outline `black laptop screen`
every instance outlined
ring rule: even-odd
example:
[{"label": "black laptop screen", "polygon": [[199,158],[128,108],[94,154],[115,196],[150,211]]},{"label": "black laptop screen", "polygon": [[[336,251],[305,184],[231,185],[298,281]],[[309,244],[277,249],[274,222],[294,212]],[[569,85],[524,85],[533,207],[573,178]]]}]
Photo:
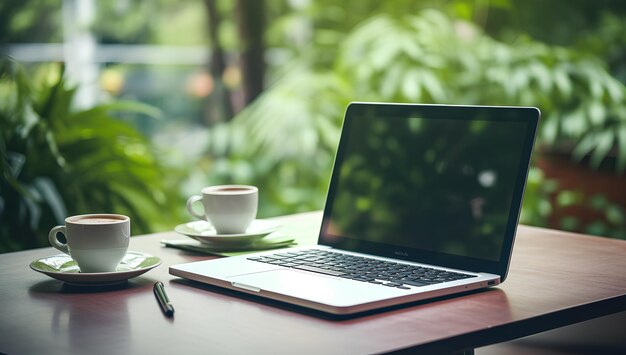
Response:
[{"label": "black laptop screen", "polygon": [[517,223],[520,199],[527,171],[529,152],[534,132],[527,121],[503,113],[502,117],[494,117],[492,112],[479,110],[451,110],[448,118],[439,108],[432,117],[427,109],[391,109],[387,111],[365,107],[347,115],[337,156],[321,234],[331,243],[340,239],[346,244],[359,248],[358,243],[395,246],[400,254],[421,251],[493,261],[500,260],[509,226]]}]

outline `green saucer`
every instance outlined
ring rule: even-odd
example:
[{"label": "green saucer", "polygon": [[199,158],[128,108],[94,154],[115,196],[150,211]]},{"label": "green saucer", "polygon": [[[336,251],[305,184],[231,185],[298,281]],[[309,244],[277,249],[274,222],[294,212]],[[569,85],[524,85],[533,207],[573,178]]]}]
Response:
[{"label": "green saucer", "polygon": [[280,225],[274,221],[258,219],[252,221],[245,233],[233,234],[219,234],[209,222],[205,221],[194,221],[178,225],[174,229],[175,231],[204,243],[210,244],[214,246],[241,246],[252,243],[256,240],[260,239],[272,233],[278,229]]},{"label": "green saucer", "polygon": [[112,272],[90,273],[81,273],[77,264],[68,254],[62,254],[51,256],[34,261],[30,265],[31,269],[72,285],[87,286],[102,286],[116,284],[124,282],[129,279],[140,275],[156,267],[161,264],[161,259],[145,253],[129,251],[124,257],[118,266],[117,270]]}]

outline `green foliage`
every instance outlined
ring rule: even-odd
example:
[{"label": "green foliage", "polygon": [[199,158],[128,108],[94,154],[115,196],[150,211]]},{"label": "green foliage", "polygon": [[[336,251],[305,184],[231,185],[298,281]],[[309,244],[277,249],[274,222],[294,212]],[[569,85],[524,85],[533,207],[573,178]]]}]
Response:
[{"label": "green foliage", "polygon": [[554,180],[546,178],[542,170],[532,166],[529,171],[520,218],[520,223],[539,226],[544,226],[548,225],[548,221],[553,212],[553,207],[550,202],[550,195],[554,194],[558,189],[558,183]]},{"label": "green foliage", "polygon": [[[626,168],[626,87],[610,75],[602,62],[593,56],[571,49],[544,44],[519,35],[516,43],[510,44],[489,38],[480,28],[466,21],[452,20],[437,10],[425,10],[416,15],[395,16],[383,15],[373,16],[359,25],[342,40],[331,64],[334,69],[332,74],[347,82],[352,89],[349,97],[355,100],[372,101],[453,103],[501,105],[525,105],[538,106],[543,112],[540,142],[543,146],[574,146],[573,157],[579,161],[590,154],[590,165],[597,169],[609,155],[616,155],[616,171],[623,172]],[[610,21],[607,32],[612,36],[616,25]]]},{"label": "green foliage", "polygon": [[0,44],[25,42],[28,43],[48,43],[57,42],[62,39],[61,26],[61,13],[60,9],[62,0],[11,0],[0,2]]},{"label": "green foliage", "polygon": [[[602,17],[597,30],[584,34],[582,38],[578,41],[575,47],[579,50],[595,55],[602,59],[607,65],[612,75],[623,83],[626,83],[626,60],[623,59],[626,57],[626,36],[623,35],[626,31],[626,22],[623,15],[619,16],[612,13],[606,13]],[[622,6],[626,7],[626,2]]]},{"label": "green foliage", "polygon": [[592,222],[582,227],[583,232],[596,235],[604,235],[622,239],[626,239],[626,212],[622,206],[609,200],[606,196],[598,194],[593,196],[588,197],[584,203],[588,204],[595,211],[605,217]]},{"label": "green foliage", "polygon": [[487,36],[477,27],[467,22],[453,21],[437,11],[427,10],[416,16],[407,16],[399,20],[386,16],[373,17],[350,34],[341,48],[337,68],[357,89],[354,97],[383,101],[453,103],[503,105],[523,105],[538,106],[543,112],[540,143],[550,146],[558,144],[575,144],[574,157],[579,160],[589,154],[591,167],[598,168],[613,147],[617,147],[617,171],[624,172],[626,166],[626,87],[607,72],[603,64],[593,57],[584,55],[573,50],[550,46],[525,38],[512,45],[497,41]]},{"label": "green foliage", "polygon": [[213,128],[210,133],[209,150],[214,160],[210,168],[212,183],[225,183],[229,182],[252,183],[262,186],[260,212],[261,216],[273,215],[321,208],[324,201],[335,149],[338,141],[339,127],[347,102],[347,88],[345,83],[331,73],[318,73],[302,63],[296,63],[286,69],[275,85],[241,113],[231,125],[223,125]]},{"label": "green foliage", "polygon": [[206,43],[208,30],[205,25],[206,18],[204,4],[200,1],[157,0],[159,1],[95,1],[97,8],[96,13],[97,17],[92,29],[100,39],[101,43],[121,43],[128,44],[132,43],[145,44],[143,43],[186,45],[200,45]]},{"label": "green foliage", "polygon": [[53,226],[61,223],[67,215],[104,212],[128,214],[131,218],[133,234],[149,232],[154,228],[171,222],[178,211],[168,202],[177,196],[171,193],[174,189],[164,185],[163,172],[145,138],[129,125],[114,116],[113,112],[133,112],[158,117],[159,113],[154,108],[133,102],[119,102],[106,104],[82,111],[73,110],[71,104],[75,89],[67,86],[62,71],[35,86],[18,65],[10,61],[3,61],[0,70],[0,119],[2,130],[0,137],[1,179],[0,184],[0,252],[47,245],[47,232]]},{"label": "green foliage", "polygon": [[[574,144],[577,159],[591,154],[591,164],[597,168],[611,151],[606,148],[618,147],[618,170],[623,171],[626,166],[626,136],[622,139],[621,129],[626,125],[625,86],[610,75],[602,62],[595,57],[570,49],[537,42],[526,36],[519,36],[516,43],[510,44],[493,39],[470,22],[454,20],[435,10],[425,10],[416,15],[375,15],[347,33],[333,32],[334,47],[324,45],[323,37],[331,34],[314,31],[312,46],[302,47],[286,70],[276,75],[272,86],[228,126],[212,130],[212,142],[224,141],[220,148],[214,143],[209,149],[216,162],[211,175],[221,182],[243,180],[256,183],[269,192],[266,203],[274,207],[270,213],[288,213],[297,208],[321,208],[334,152],[344,105],[350,101],[375,101],[538,106],[543,112],[539,143],[543,147],[564,144]],[[523,223],[546,225],[555,207],[550,204],[549,196],[557,193],[562,204],[579,203],[573,191],[559,192],[557,181],[547,180],[539,168],[532,168],[530,174],[521,219]],[[320,144],[321,137],[326,137],[329,143]],[[298,186],[298,193],[293,193],[293,186]],[[319,83],[334,83],[330,87]]]},{"label": "green foliage", "polygon": [[590,196],[586,196],[580,193],[570,191],[566,192],[561,192],[556,195],[557,203],[557,208],[564,208],[571,207],[588,209],[590,213],[599,216],[599,218],[588,220],[580,218],[576,216],[566,215],[559,221],[559,228],[565,230],[590,234],[595,235],[599,235],[622,239],[626,239],[626,213],[623,207],[616,203],[611,201],[604,194],[597,194]]},{"label": "green foliage", "polygon": [[[185,153],[175,157],[177,170],[160,176],[163,189],[151,196],[144,189],[134,201],[146,202],[141,212],[151,216],[160,209],[167,215],[147,218],[154,231],[175,211],[158,204],[170,200],[169,206],[183,206],[169,194],[186,189],[183,194],[197,193],[196,186],[223,182],[254,183],[262,187],[261,217],[322,207],[343,112],[348,101],[391,101],[513,105],[526,104],[540,107],[543,114],[539,148],[566,147],[577,159],[596,167],[613,164],[618,172],[626,170],[625,65],[625,1],[611,0],[598,4],[582,0],[504,0],[477,2],[473,0],[425,1],[402,0],[288,1],[265,0],[268,28],[263,38],[268,46],[268,90],[230,124],[210,128],[208,155],[198,163],[189,145],[202,146],[205,140],[197,139],[185,145]],[[58,76],[39,87],[13,73],[10,80],[3,68],[0,89],[2,176],[0,211],[16,210],[9,219],[25,221],[30,227],[10,233],[26,241],[39,224],[45,231],[65,215],[86,207],[85,196],[71,186],[83,183],[66,177],[76,170],[86,175],[95,190],[104,185],[121,196],[126,185],[103,182],[105,174],[97,169],[103,165],[116,172],[127,169],[126,158],[134,164],[158,167],[151,145],[127,132],[119,120],[94,130],[89,127],[64,132],[59,125],[78,127],[76,121],[56,120],[65,111],[70,113],[71,88],[54,89]],[[205,7],[202,1],[157,0],[146,4],[125,1],[97,2],[97,17],[92,29],[101,43],[206,44],[207,36]],[[0,5],[0,42],[61,42],[61,0],[6,2]],[[545,225],[555,209],[589,202],[572,191],[560,191],[555,181],[547,180],[538,169],[531,169],[521,222]],[[216,0],[221,19],[220,39],[227,51],[238,49],[235,3]],[[149,100],[168,111],[168,117],[190,115],[189,105],[172,98],[170,77],[166,77],[169,87]],[[594,224],[593,231],[624,230],[623,224],[618,224],[620,209],[609,202],[601,208],[607,220]],[[87,136],[110,128],[123,132],[128,138],[91,139]],[[150,180],[159,174],[143,168],[127,170]],[[131,121],[146,132],[155,125],[145,119]],[[563,228],[587,228],[571,218],[563,220]],[[107,151],[96,147],[107,139],[116,141]],[[144,83],[145,76],[129,76],[128,83]],[[192,177],[183,185],[178,176],[185,170]],[[64,109],[46,108],[46,98],[55,97],[49,105],[68,108]],[[2,219],[2,244],[9,229]],[[110,116],[108,108],[88,114]],[[107,194],[103,193],[94,200],[105,204]],[[557,194],[556,202],[552,206],[547,198]],[[158,152],[159,164],[165,161],[163,152]],[[123,176],[107,171],[115,181]],[[137,72],[136,65],[128,65],[129,70]],[[89,163],[92,154],[98,163]],[[169,105],[185,108],[171,110]]]}]

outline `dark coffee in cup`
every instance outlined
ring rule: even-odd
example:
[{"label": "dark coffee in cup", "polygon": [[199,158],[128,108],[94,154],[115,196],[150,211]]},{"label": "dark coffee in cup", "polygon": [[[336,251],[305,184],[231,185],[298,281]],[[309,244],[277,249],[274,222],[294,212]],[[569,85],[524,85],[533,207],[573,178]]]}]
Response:
[{"label": "dark coffee in cup", "polygon": [[86,216],[82,217],[70,218],[71,222],[78,224],[89,224],[87,225],[96,224],[107,224],[118,223],[126,220],[123,218],[110,217],[98,215],[92,216]]}]

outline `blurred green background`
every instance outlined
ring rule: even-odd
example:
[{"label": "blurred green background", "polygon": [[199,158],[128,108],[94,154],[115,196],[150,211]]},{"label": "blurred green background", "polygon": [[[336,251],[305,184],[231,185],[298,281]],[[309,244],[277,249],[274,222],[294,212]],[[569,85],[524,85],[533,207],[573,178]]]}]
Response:
[{"label": "blurred green background", "polygon": [[109,212],[129,214],[133,221],[133,235],[168,230],[190,218],[183,209],[186,198],[208,185],[226,183],[257,184],[260,188],[260,217],[322,209],[344,110],[349,101],[365,101],[538,106],[543,115],[522,211],[521,223],[626,239],[626,215],[626,5],[625,1],[453,0],[446,1],[212,0],[99,1],[91,0],[1,1],[0,7],[0,252],[47,246],[47,231],[70,214]]}]

